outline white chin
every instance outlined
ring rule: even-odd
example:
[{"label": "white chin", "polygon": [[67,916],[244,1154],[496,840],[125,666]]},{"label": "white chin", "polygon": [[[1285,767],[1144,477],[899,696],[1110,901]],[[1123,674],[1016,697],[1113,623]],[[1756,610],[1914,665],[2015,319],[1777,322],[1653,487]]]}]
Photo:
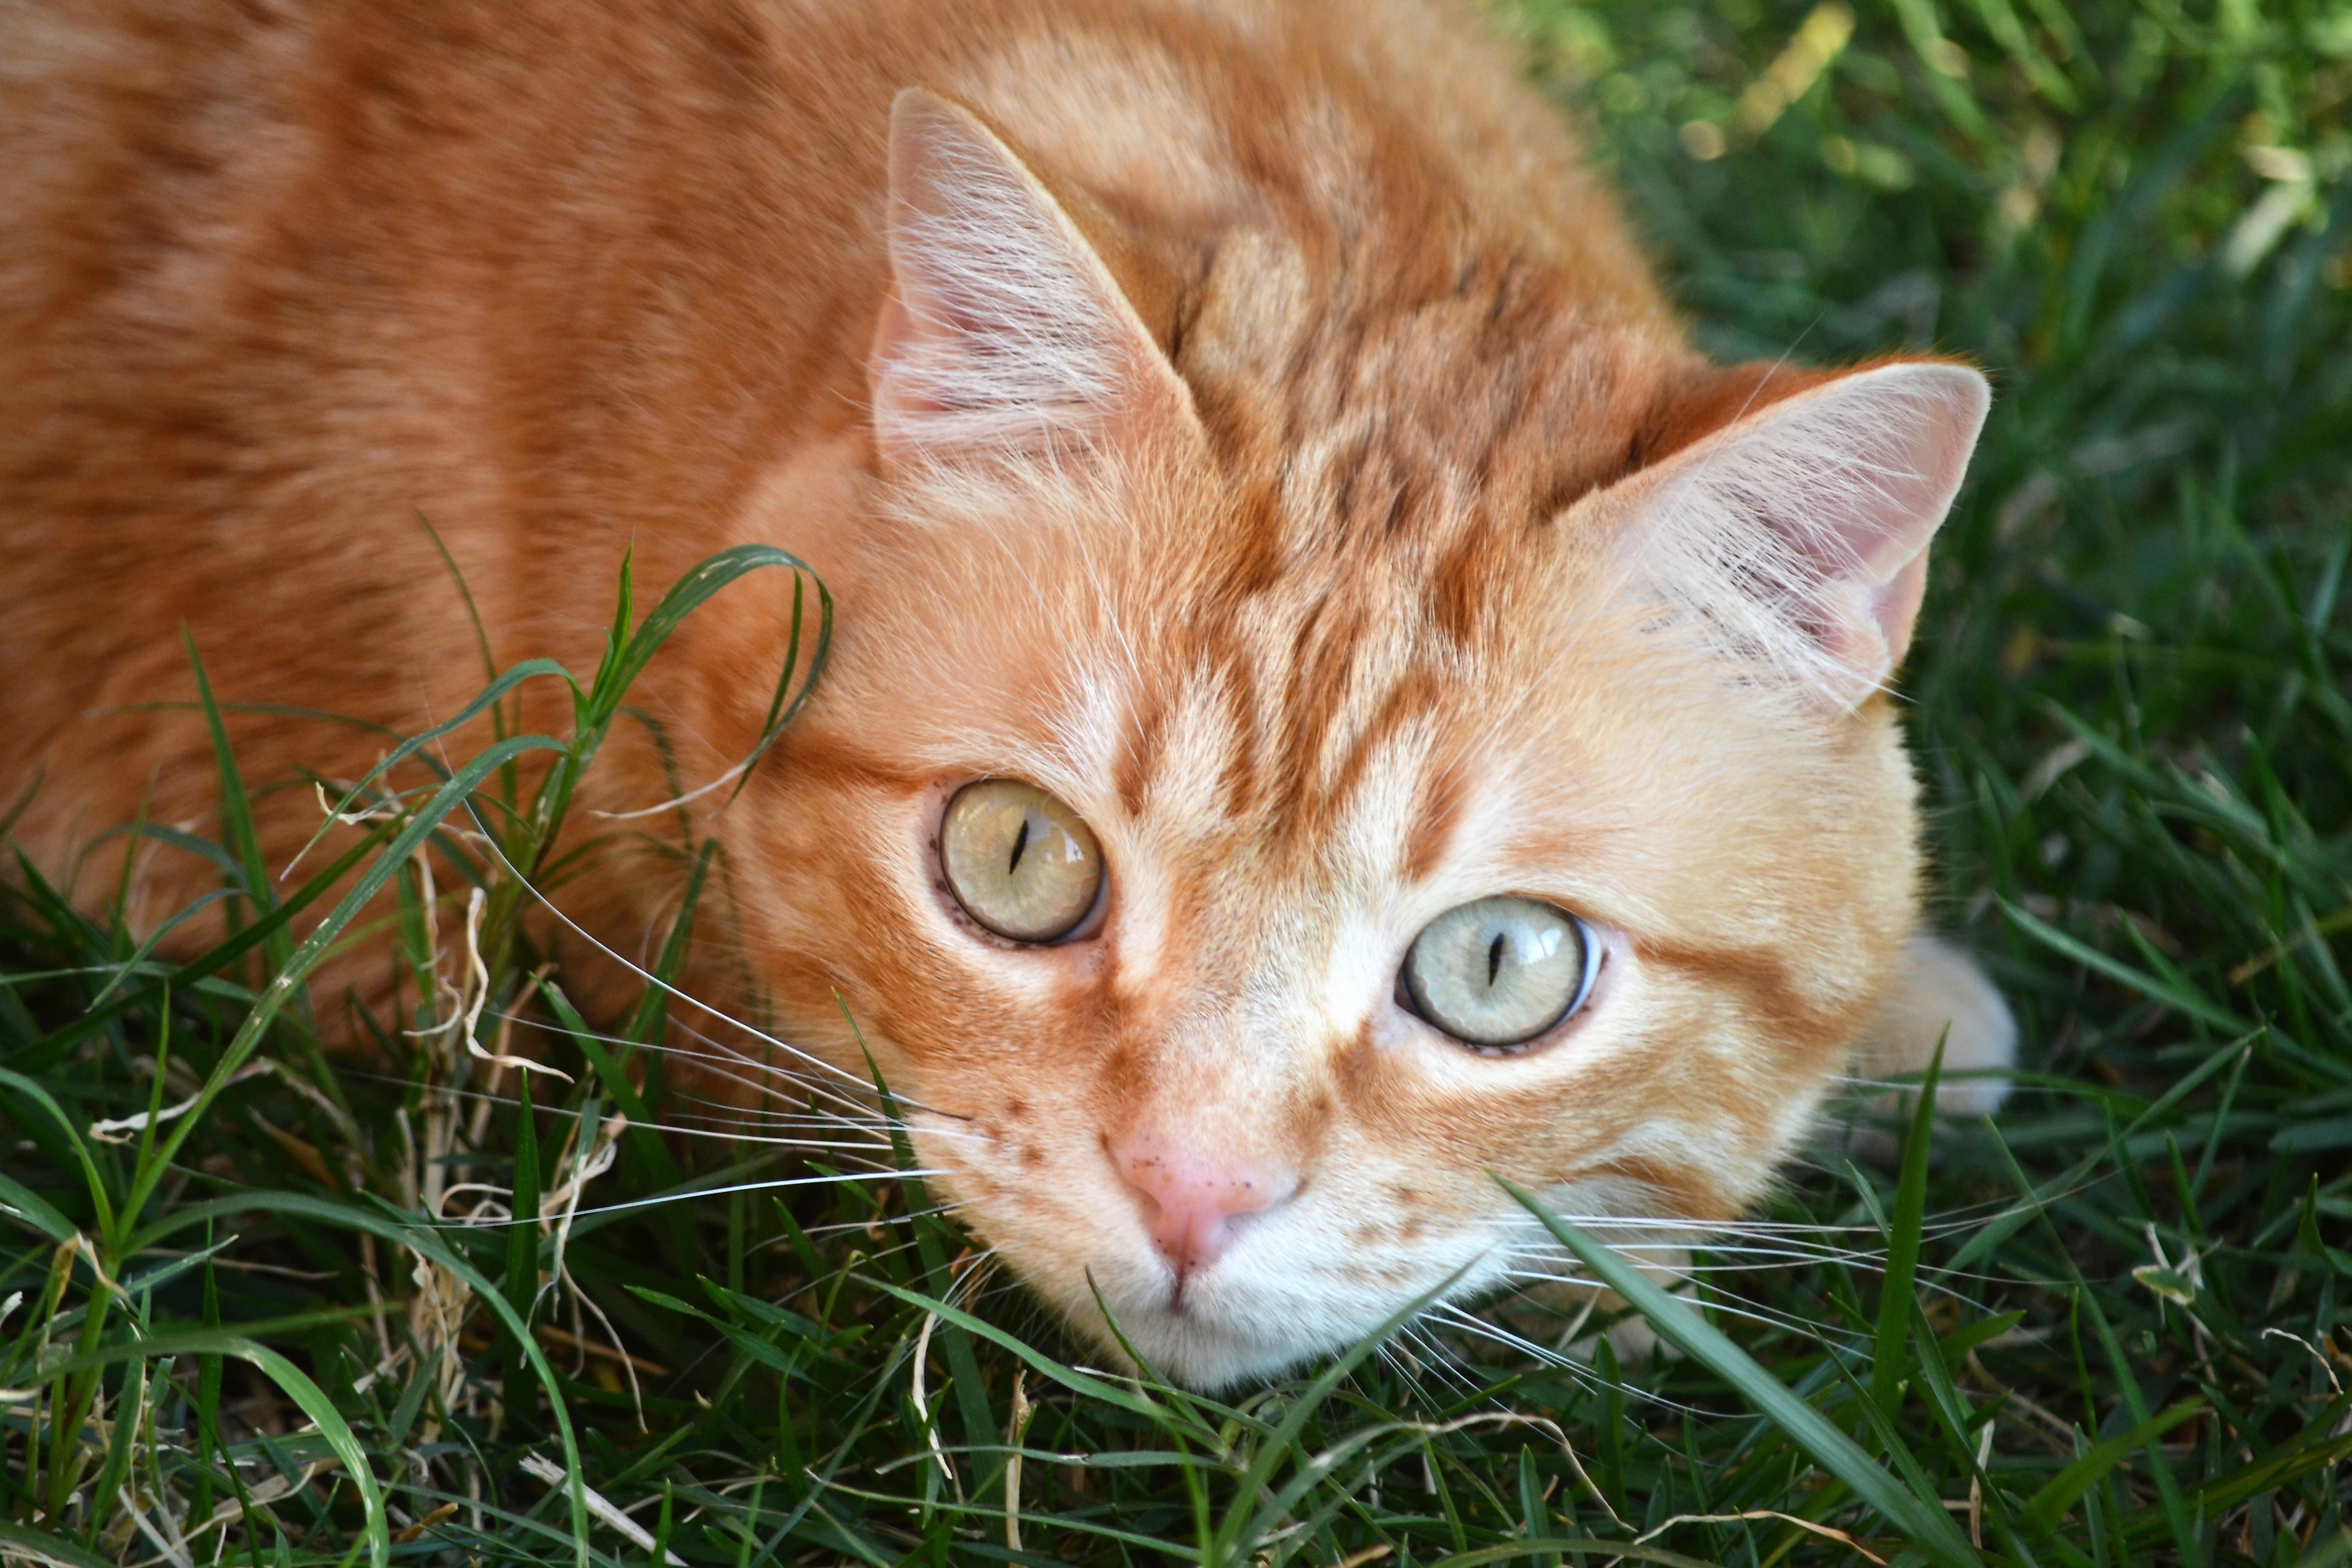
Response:
[{"label": "white chin", "polygon": [[[1258,1322],[1223,1309],[1172,1310],[1162,1308],[1120,1313],[1118,1331],[1155,1373],[1182,1386],[1204,1392],[1218,1392],[1242,1384],[1266,1381],[1351,1340],[1344,1331],[1318,1337],[1296,1319]],[[1108,1348],[1117,1350],[1116,1342],[1097,1325],[1088,1325]]]}]

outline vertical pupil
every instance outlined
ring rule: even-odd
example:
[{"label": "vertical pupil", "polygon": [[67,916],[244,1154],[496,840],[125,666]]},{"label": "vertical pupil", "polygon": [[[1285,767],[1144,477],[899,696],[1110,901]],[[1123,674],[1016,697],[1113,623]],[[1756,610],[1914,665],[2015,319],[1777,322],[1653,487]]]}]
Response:
[{"label": "vertical pupil", "polygon": [[1488,964],[1487,984],[1490,988],[1494,985],[1498,975],[1506,946],[1506,936],[1498,932],[1493,939],[1487,953]]},{"label": "vertical pupil", "polygon": [[1024,855],[1030,837],[1030,816],[1024,813],[1013,845],[1007,868],[1008,877],[1015,873]]}]

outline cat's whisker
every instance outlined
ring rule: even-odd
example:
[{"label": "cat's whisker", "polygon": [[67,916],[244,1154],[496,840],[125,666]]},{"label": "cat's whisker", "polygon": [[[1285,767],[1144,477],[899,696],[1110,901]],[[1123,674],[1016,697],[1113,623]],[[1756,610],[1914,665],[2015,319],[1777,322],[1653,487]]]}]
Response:
[{"label": "cat's whisker", "polygon": [[[835,1111],[774,1110],[682,1092],[676,1097],[705,1109],[701,1118],[711,1124],[752,1127],[779,1124],[839,1128],[882,1134],[912,1132],[909,1124],[872,1111],[855,1117]],[[927,1135],[937,1138],[965,1138],[988,1142],[987,1136],[962,1126],[927,1129]]]},{"label": "cat's whisker", "polygon": [[[1587,1388],[1599,1393],[1610,1386],[1594,1367],[1560,1349],[1541,1344],[1460,1309],[1448,1308],[1448,1321],[1454,1327],[1511,1348],[1547,1366],[1565,1373]],[[1722,1414],[1682,1402],[1621,1377],[1619,1385],[1633,1397],[1685,1416],[1723,1420]]]},{"label": "cat's whisker", "polygon": [[[731,1069],[740,1068],[776,1079],[857,1111],[872,1114],[854,1094],[846,1094],[836,1085],[804,1076],[792,1069],[779,1068],[710,1038],[684,1021],[673,1018],[670,1025],[709,1047],[709,1051],[697,1051],[662,1042],[639,1041],[591,1031],[583,1037],[598,1043],[643,1050],[706,1065],[708,1071],[752,1093],[772,1091],[769,1083]],[[561,1037],[571,1032],[526,1015],[501,1015],[497,1016]]]},{"label": "cat's whisker", "polygon": [[[1675,1265],[1679,1272],[1732,1272],[1758,1267],[1783,1266],[1793,1267],[1824,1263],[1848,1263],[1871,1264],[1885,1258],[1879,1249],[1794,1247],[1778,1241],[1771,1246],[1711,1239],[1688,1244],[1708,1254],[1743,1260],[1739,1262],[1682,1264],[1678,1259]],[[1538,1256],[1559,1256],[1559,1249],[1538,1244],[1531,1247],[1514,1247],[1515,1252],[1524,1251]],[[1619,1250],[1632,1255],[1638,1248],[1620,1246]],[[1685,1247],[1677,1242],[1670,1250],[1680,1252]]]},{"label": "cat's whisker", "polygon": [[[783,1145],[887,1154],[890,1152],[887,1135],[892,1124],[877,1121],[868,1126],[821,1117],[807,1119],[813,1130],[868,1132],[875,1141],[866,1142],[817,1142],[802,1136],[759,1137],[751,1133],[667,1122],[650,1125],[646,1131],[675,1132],[684,1136],[725,1137]],[[516,1107],[520,1103],[515,1097],[475,1089],[446,1088],[436,1091],[458,1103]],[[404,1086],[409,1080],[404,1078],[352,1068],[342,1072],[349,1079]],[[541,1113],[560,1117],[577,1117],[579,1110],[568,1106],[541,1104],[534,1107]]]},{"label": "cat's whisker", "polygon": [[[751,1094],[763,1097],[772,1090],[769,1085],[712,1063],[722,1060],[758,1067],[761,1065],[679,1022],[677,1026],[712,1047],[722,1057],[664,1044],[631,1041],[616,1037],[592,1034],[588,1037],[604,1044],[629,1046],[698,1064],[708,1075],[736,1085]],[[780,1073],[788,1081],[807,1090],[812,1106],[821,1097],[848,1108],[843,1112],[816,1111],[818,1117],[834,1116],[845,1130],[883,1134],[911,1131],[905,1124],[878,1115],[869,1104],[844,1095],[833,1086],[815,1083],[796,1074]],[[515,1015],[500,1015],[530,1026],[556,1032],[542,1022]],[[935,1136],[964,1135],[962,1128],[951,1126],[930,1130]],[[811,1147],[841,1148],[848,1145],[813,1143],[806,1140],[765,1139],[769,1142],[802,1142]],[[699,1136],[729,1136],[679,1126],[674,1130]],[[748,1114],[759,1114],[751,1108],[737,1108]]]},{"label": "cat's whisker", "polygon": [[1465,1392],[1475,1393],[1483,1385],[1464,1370],[1461,1358],[1434,1336],[1425,1321],[1405,1325],[1397,1334],[1412,1348],[1414,1364]]},{"label": "cat's whisker", "polygon": [[999,1248],[990,1247],[971,1256],[956,1275],[948,1298],[950,1303],[968,1310],[982,1286],[1000,1270],[1001,1256]]},{"label": "cat's whisker", "polygon": [[[858,1079],[855,1088],[845,1091],[839,1085],[816,1079],[794,1068],[780,1066],[764,1055],[756,1055],[716,1038],[683,1018],[674,1016],[669,1020],[671,1026],[761,1081],[753,1083],[738,1076],[734,1081],[764,1093],[772,1091],[768,1080],[777,1080],[842,1105],[865,1108],[874,1087],[869,1080]],[[703,1011],[730,1024],[735,1021],[697,1002]],[[666,1044],[658,1048],[679,1053],[682,1048]],[[907,1101],[917,1109],[930,1110],[917,1102]]]},{"label": "cat's whisker", "polygon": [[[647,1127],[648,1131],[670,1132],[682,1136],[729,1140],[835,1152],[851,1152],[886,1156],[892,1152],[887,1135],[892,1126],[885,1121],[863,1125],[818,1117],[807,1120],[812,1131],[866,1133],[866,1140],[856,1142],[821,1140],[803,1134],[764,1134],[740,1127],[705,1127],[685,1122],[666,1121]],[[514,1097],[477,1090],[450,1089],[438,1091],[459,1102],[514,1107],[520,1103]],[[355,1070],[347,1076],[399,1083],[408,1081],[393,1076]],[[577,1115],[571,1108],[543,1105],[538,1109],[561,1116]]]},{"label": "cat's whisker", "polygon": [[[898,1226],[919,1218],[950,1216],[969,1205],[967,1200],[954,1200],[898,1214],[879,1215],[865,1219],[833,1222],[803,1227],[804,1233],[812,1237],[864,1231],[874,1226]],[[922,1174],[927,1173],[893,1173],[893,1174]]]},{"label": "cat's whisker", "polygon": [[841,1181],[895,1180],[909,1177],[926,1177],[942,1173],[887,1169],[866,1173],[840,1172],[702,1187],[691,1187],[674,1193],[599,1205],[583,1205],[574,1212],[579,1215],[621,1212],[691,1198],[705,1198],[742,1193],[831,1184]]},{"label": "cat's whisker", "polygon": [[[523,875],[492,837],[487,845],[507,874],[527,891],[532,900],[581,940],[660,993],[734,1027],[745,1035],[848,1084],[854,1091],[869,1087],[858,1077],[820,1057],[792,1045],[685,993],[662,977],[630,960],[597,938],[572,918]],[[466,808],[470,816],[475,810],[469,801]]]},{"label": "cat's whisker", "polygon": [[[1779,1312],[1757,1303],[1717,1292],[1710,1294],[1707,1304],[1717,1311],[1773,1328],[1805,1335],[1828,1347],[1837,1344],[1832,1325]],[[1523,1282],[1570,1286],[1592,1291],[1606,1288],[1587,1276],[1559,1274],[1532,1269],[1517,1270],[1516,1278]]]},{"label": "cat's whisker", "polygon": [[1448,1304],[1438,1310],[1444,1321],[1454,1328],[1512,1349],[1543,1364],[1562,1370],[1589,1388],[1599,1389],[1606,1385],[1589,1364],[1559,1350],[1520,1335],[1464,1309]]}]

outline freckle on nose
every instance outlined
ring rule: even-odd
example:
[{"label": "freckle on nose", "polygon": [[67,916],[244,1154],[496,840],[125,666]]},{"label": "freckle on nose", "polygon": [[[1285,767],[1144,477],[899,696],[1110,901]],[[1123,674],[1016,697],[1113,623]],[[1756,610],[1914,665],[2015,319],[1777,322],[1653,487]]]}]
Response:
[{"label": "freckle on nose", "polygon": [[1299,1184],[1295,1173],[1262,1163],[1212,1158],[1169,1147],[1152,1139],[1133,1139],[1108,1150],[1115,1170],[1138,1200],[1142,1223],[1156,1250],[1175,1268],[1179,1280],[1213,1264],[1226,1250],[1241,1226],[1285,1203]]}]

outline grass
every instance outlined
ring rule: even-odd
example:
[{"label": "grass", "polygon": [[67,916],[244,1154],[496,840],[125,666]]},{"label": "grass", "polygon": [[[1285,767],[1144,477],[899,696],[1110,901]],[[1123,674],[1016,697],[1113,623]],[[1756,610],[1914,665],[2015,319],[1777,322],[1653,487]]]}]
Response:
[{"label": "grass", "polygon": [[[1559,1365],[1440,1321],[1231,1402],[1087,1373],[1032,1310],[963,1271],[964,1243],[876,1142],[824,1166],[747,1137],[665,1144],[644,1125],[692,1110],[663,1080],[659,990],[608,1040],[576,1023],[552,973],[536,990],[570,1083],[478,1060],[452,1026],[480,996],[503,1012],[539,975],[519,922],[526,880],[561,882],[553,839],[568,790],[684,600],[637,622],[625,601],[604,668],[579,679],[570,735],[510,733],[453,780],[370,795],[366,841],[299,889],[257,862],[229,754],[215,857],[236,935],[205,959],[172,966],[28,884],[1,904],[0,1154],[0,1554],[68,1563],[1592,1563],[2345,1562],[2352,1223],[2352,634],[2340,591],[2352,543],[2352,8],[2032,0],[1892,0],[1884,7],[1519,1],[1508,13],[1538,74],[1580,111],[1706,346],[1721,355],[1842,359],[1930,346],[1984,363],[2000,399],[1954,520],[1907,681],[1949,925],[1988,958],[2021,1011],[2032,1068],[1997,1127],[1907,1131],[1895,1170],[1813,1151],[1752,1237],[1711,1256],[1698,1307],[1664,1297],[1569,1225],[1561,1239],[1646,1312],[1679,1360]],[[397,923],[409,982],[375,1074],[327,1059],[292,978],[360,918],[327,893],[356,868]],[[450,941],[477,888],[489,985],[469,988]],[[472,885],[436,891],[414,851],[430,836]],[[495,1223],[548,1199],[548,1226]]]}]

